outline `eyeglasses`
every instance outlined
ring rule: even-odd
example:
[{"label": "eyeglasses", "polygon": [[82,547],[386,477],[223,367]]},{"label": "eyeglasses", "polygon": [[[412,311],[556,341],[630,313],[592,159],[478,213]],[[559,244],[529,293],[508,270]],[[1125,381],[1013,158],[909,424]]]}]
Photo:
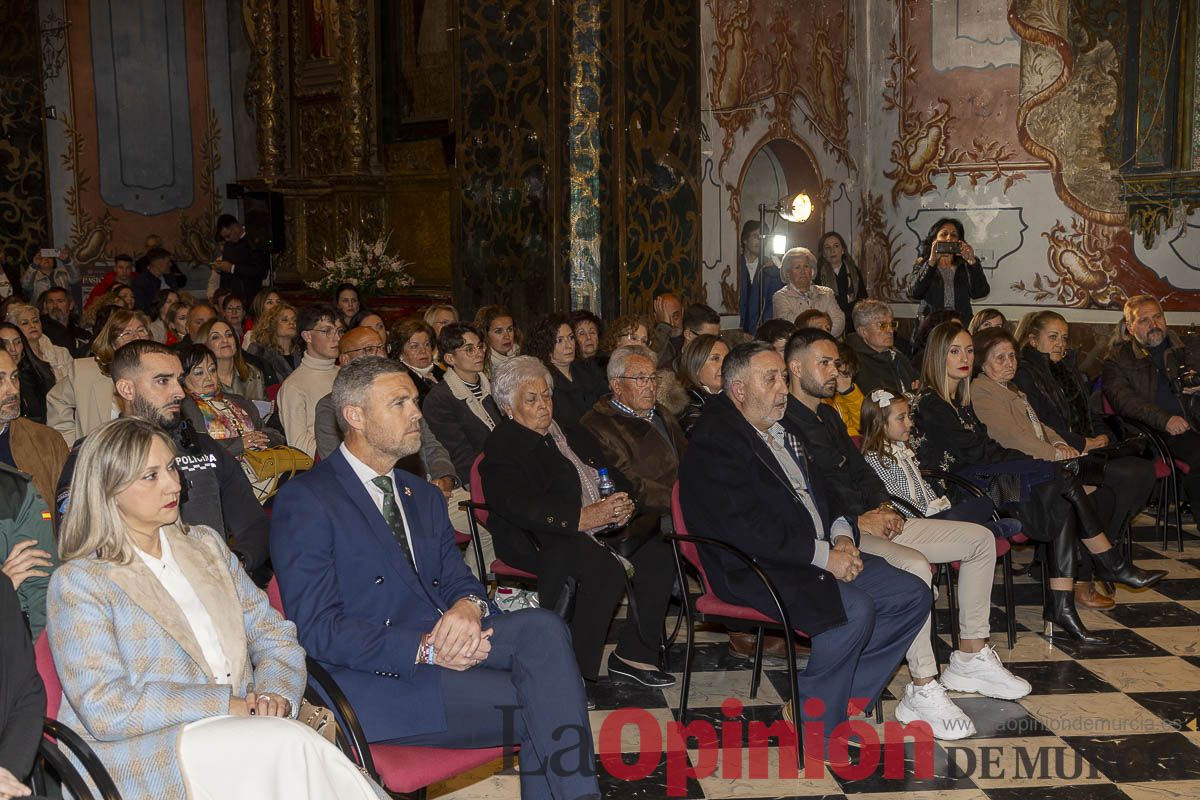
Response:
[{"label": "eyeglasses", "polygon": [[345,329],[340,326],[335,327],[315,328],[314,327],[313,332],[326,336],[335,336],[339,337],[345,334]]},{"label": "eyeglasses", "polygon": [[483,352],[485,349],[482,345],[468,344],[458,348],[458,352],[461,352],[467,355],[473,355],[479,352]]},{"label": "eyeglasses", "polygon": [[890,321],[882,322],[878,322],[878,330],[882,332],[894,331],[898,329],[898,322],[894,320]]},{"label": "eyeglasses", "polygon": [[137,326],[139,327],[124,330],[120,332],[116,338],[119,341],[144,338],[148,336],[148,330],[143,326]]},{"label": "eyeglasses", "polygon": [[624,375],[619,377],[624,380],[629,380],[639,387],[644,387],[650,384],[657,384],[661,378],[656,374],[652,375]]},{"label": "eyeglasses", "polygon": [[386,356],[386,351],[383,345],[369,345],[366,346],[345,351],[341,354],[345,355],[354,353],[363,352],[369,355],[375,355]]}]

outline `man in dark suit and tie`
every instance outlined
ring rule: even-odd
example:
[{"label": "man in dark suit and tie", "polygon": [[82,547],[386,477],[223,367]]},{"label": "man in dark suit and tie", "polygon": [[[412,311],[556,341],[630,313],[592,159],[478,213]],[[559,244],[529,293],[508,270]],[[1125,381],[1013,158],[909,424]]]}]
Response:
[{"label": "man in dark suit and tie", "polygon": [[[822,723],[826,747],[837,726],[847,719],[848,700],[877,698],[929,614],[931,592],[919,578],[890,566],[884,559],[859,552],[857,522],[827,508],[819,474],[812,470],[800,442],[779,424],[787,408],[788,391],[784,359],[766,342],[749,342],[733,349],[722,366],[724,392],[711,398],[693,432],[679,472],[680,502],[689,533],[729,542],[753,557],[780,590],[793,625],[811,637],[811,656],[795,687],[808,722]],[[769,594],[746,564],[718,549],[703,548],[700,552],[714,592],[724,600],[746,604],[774,617],[779,615]],[[820,701],[816,715],[805,704],[812,698]]]},{"label": "man in dark suit and tie", "polygon": [[520,744],[522,798],[570,799],[599,796],[584,690],[565,624],[552,612],[535,608],[502,615],[487,601],[484,587],[470,574],[457,547],[442,493],[435,487],[394,467],[396,461],[419,450],[420,436],[416,388],[400,363],[370,356],[343,367],[331,390],[335,413],[346,434],[343,444],[317,467],[285,484],[276,500],[272,524],[271,553],[286,610],[306,651],[332,673],[354,706],[369,742],[463,748]]}]

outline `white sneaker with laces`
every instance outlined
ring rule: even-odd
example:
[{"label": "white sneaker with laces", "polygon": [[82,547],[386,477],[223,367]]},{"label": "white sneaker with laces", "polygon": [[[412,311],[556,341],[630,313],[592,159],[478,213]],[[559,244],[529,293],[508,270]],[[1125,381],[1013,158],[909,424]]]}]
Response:
[{"label": "white sneaker with laces", "polygon": [[920,686],[909,683],[895,710],[895,718],[905,725],[919,720],[928,723],[932,729],[934,737],[940,740],[955,740],[973,736],[977,732],[972,721],[958,706],[951,701],[942,685],[936,679],[927,684]]},{"label": "white sneaker with laces", "polygon": [[945,688],[954,691],[979,694],[989,697],[1007,700],[1017,700],[1029,694],[1032,688],[1029,682],[1014,675],[1003,666],[998,655],[991,646],[987,645],[980,652],[972,654],[958,651],[952,653],[940,679]]}]

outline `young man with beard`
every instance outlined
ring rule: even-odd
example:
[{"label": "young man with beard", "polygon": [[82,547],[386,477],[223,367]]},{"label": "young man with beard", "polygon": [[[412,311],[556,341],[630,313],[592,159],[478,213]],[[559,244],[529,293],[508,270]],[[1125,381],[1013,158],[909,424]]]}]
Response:
[{"label": "young man with beard", "polygon": [[[269,523],[239,463],[223,447],[204,432],[196,430],[180,416],[182,366],[178,356],[165,345],[149,340],[138,340],[117,349],[109,368],[122,416],[138,417],[156,423],[171,435],[177,446],[176,464],[183,487],[180,502],[181,519],[188,525],[206,525],[233,536],[231,549],[238,554],[247,572],[258,570],[267,560]],[[76,455],[83,439],[75,444],[59,479],[56,505],[60,516],[69,502]]]},{"label": "young man with beard", "polygon": [[[13,465],[12,428],[20,418],[20,398],[16,364],[7,352],[0,350],[0,444],[0,555],[4,560],[0,569],[16,591],[32,635],[36,637],[45,625],[45,597],[50,574],[57,564],[57,548],[48,507],[31,476]],[[49,440],[62,439],[49,428]]]}]

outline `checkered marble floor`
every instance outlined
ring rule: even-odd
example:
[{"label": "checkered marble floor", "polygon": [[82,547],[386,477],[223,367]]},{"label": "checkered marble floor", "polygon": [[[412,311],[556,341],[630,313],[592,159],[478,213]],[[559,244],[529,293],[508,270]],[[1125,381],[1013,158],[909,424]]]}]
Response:
[{"label": "checkered marble floor", "polygon": [[[997,574],[992,609],[993,645],[1010,670],[1031,682],[1034,692],[1016,703],[966,695],[951,695],[975,721],[975,737],[934,745],[932,775],[918,779],[911,770],[913,747],[908,744],[904,777],[887,777],[883,762],[863,778],[847,779],[828,769],[820,778],[780,778],[777,748],[769,748],[767,778],[749,778],[750,758],[743,749],[741,774],[719,758],[712,776],[681,780],[681,754],[673,764],[676,784],[690,798],[824,798],[944,800],[1141,800],[1200,797],[1200,540],[1194,524],[1185,525],[1184,550],[1156,541],[1148,518],[1142,517],[1134,533],[1134,555],[1140,567],[1166,569],[1169,577],[1152,590],[1133,592],[1120,588],[1115,609],[1105,612],[1079,610],[1086,624],[1106,640],[1103,646],[1088,646],[1042,637],[1040,586],[1028,576],[1016,579],[1017,639],[1015,648],[1006,648],[1001,582]],[[632,724],[602,739],[605,721],[620,708],[645,709],[661,733],[677,716],[679,687],[656,691],[603,677],[593,696],[599,708],[591,714],[601,788],[606,799],[667,797],[668,758],[652,755]],[[744,748],[748,722],[780,720],[780,698],[788,696],[785,669],[768,661],[756,699],[749,698],[750,664],[729,654],[724,633],[701,631],[689,702],[690,720],[708,720],[723,742],[723,725],[739,724]],[[430,789],[429,797],[463,800],[519,797],[518,777],[498,762]],[[896,702],[908,680],[907,668],[901,665],[884,696],[884,720],[892,720]],[[624,781],[610,774],[618,749],[623,764],[641,763],[648,777]],[[949,655],[949,615],[942,597],[938,626],[943,635],[942,657]],[[741,715],[726,715],[721,704],[731,697],[743,704]],[[672,650],[672,669],[682,669],[683,646]],[[1018,565],[1028,561],[1033,552],[1025,548],[1014,557]],[[698,750],[688,752],[691,765],[700,761]]]}]

